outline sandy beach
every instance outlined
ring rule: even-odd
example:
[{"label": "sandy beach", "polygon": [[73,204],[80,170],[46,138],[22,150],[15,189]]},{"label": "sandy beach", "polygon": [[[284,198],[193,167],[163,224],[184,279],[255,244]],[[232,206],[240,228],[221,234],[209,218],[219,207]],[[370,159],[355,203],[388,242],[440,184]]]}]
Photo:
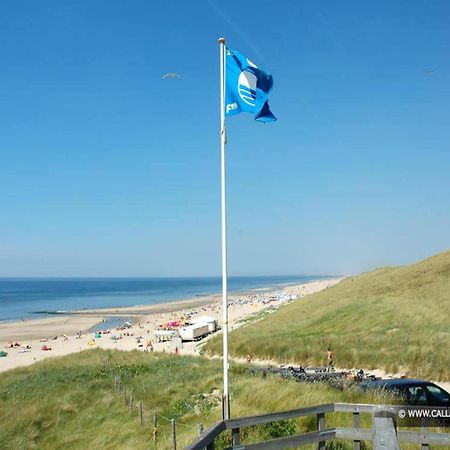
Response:
[{"label": "sandy beach", "polygon": [[[151,341],[153,351],[174,351],[169,342],[155,342],[154,333],[161,324],[180,319],[188,315],[205,315],[216,318],[221,325],[221,295],[213,295],[193,298],[181,301],[121,308],[113,308],[67,312],[67,315],[55,315],[49,318],[5,323],[0,324],[0,349],[8,353],[7,357],[0,358],[0,372],[17,367],[29,365],[46,358],[65,355],[91,348],[130,350],[145,350],[147,341]],[[229,296],[229,324],[231,330],[241,325],[243,320],[254,314],[266,309],[274,310],[284,304],[285,300],[274,300],[273,292],[261,292],[257,291]],[[306,295],[325,289],[340,281],[340,279],[314,281],[303,284],[287,286],[281,289],[276,289],[277,293],[294,296],[298,302]],[[134,322],[131,328],[124,330],[111,329],[109,333],[96,338],[94,332],[88,332],[92,327],[111,316],[132,317]],[[197,354],[204,340],[199,342],[185,342],[178,350],[181,354]],[[51,350],[42,350],[43,346],[51,347]],[[9,348],[10,343],[19,345]]]}]

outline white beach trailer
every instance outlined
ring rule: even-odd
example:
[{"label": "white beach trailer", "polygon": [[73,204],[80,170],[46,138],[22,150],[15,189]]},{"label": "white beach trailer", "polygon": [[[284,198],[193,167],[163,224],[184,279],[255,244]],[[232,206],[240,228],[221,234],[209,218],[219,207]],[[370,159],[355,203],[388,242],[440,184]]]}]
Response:
[{"label": "white beach trailer", "polygon": [[176,335],[176,331],[166,330],[156,330],[154,333],[154,337],[156,342],[164,342],[171,341],[172,338]]},{"label": "white beach trailer", "polygon": [[191,324],[204,324],[208,325],[209,333],[211,333],[215,332],[218,328],[218,321],[214,317],[204,316],[200,316],[198,317],[192,318],[190,321]]},{"label": "white beach trailer", "polygon": [[203,323],[194,324],[179,329],[179,334],[183,342],[184,341],[193,341],[198,340],[204,337],[209,334],[209,328],[207,324]]}]

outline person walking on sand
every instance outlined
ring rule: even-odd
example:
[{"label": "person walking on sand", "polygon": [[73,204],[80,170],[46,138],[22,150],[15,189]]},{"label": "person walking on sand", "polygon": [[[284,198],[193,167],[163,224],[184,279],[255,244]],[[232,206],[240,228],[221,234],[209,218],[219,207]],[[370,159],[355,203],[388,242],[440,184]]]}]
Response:
[{"label": "person walking on sand", "polygon": [[330,372],[333,370],[333,352],[329,346],[327,349],[327,371]]}]

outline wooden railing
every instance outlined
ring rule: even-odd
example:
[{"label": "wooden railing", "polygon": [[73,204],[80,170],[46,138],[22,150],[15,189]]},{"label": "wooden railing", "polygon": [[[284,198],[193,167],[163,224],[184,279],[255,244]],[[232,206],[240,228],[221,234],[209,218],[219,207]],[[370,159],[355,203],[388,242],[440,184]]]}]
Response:
[{"label": "wooden railing", "polygon": [[[400,407],[384,405],[336,403],[297,409],[283,412],[219,421],[184,450],[214,450],[214,439],[227,430],[231,430],[232,442],[230,449],[241,450],[273,450],[283,448],[297,447],[302,445],[317,443],[319,450],[325,450],[326,442],[330,440],[342,440],[353,441],[354,450],[360,450],[362,441],[369,441],[373,443],[374,450],[399,450],[399,442],[420,443],[422,450],[428,450],[430,444],[450,447],[450,434],[430,432],[426,426],[422,427],[420,431],[406,431],[397,430],[396,423],[396,412]],[[316,415],[317,430],[312,432],[304,433],[251,444],[241,444],[241,428],[289,419],[305,417]],[[353,428],[326,428],[326,414],[331,412],[351,413],[353,418]],[[360,414],[371,414],[373,418],[373,428],[360,428]]]}]

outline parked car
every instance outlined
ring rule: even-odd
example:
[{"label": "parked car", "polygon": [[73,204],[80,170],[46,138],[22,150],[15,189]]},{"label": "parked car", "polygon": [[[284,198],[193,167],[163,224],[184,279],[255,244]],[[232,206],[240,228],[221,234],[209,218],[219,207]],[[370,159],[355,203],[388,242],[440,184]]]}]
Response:
[{"label": "parked car", "polygon": [[364,381],[358,385],[365,390],[368,389],[382,390],[393,394],[401,399],[409,405],[424,406],[431,406],[450,407],[450,394],[440,387],[433,383],[428,381],[415,379],[390,379],[386,380]]}]

